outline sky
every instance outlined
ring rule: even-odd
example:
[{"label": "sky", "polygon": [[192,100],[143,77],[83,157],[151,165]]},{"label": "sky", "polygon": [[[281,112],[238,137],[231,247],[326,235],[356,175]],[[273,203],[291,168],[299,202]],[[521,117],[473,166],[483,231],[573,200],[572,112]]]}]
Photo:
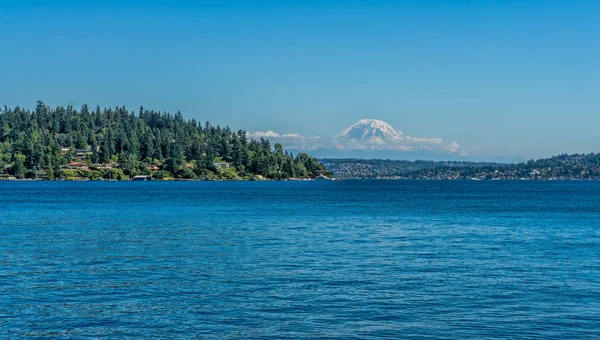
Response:
[{"label": "sky", "polygon": [[600,152],[600,1],[509,0],[485,1],[310,1],[224,1],[132,1],[60,1],[0,0],[0,105],[33,108],[38,99],[50,105],[126,106],[135,111],[140,107],[182,113],[186,117],[254,132],[271,130],[281,134],[330,137],[362,118],[380,119],[411,136],[458,141],[462,147],[474,153],[528,157],[544,157],[562,153]]}]

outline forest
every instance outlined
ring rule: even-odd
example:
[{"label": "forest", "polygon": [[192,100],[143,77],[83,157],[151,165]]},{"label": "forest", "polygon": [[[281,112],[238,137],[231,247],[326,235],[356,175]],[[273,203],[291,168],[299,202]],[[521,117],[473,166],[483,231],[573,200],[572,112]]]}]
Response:
[{"label": "forest", "polygon": [[98,179],[123,180],[142,175],[150,176],[155,179],[301,179],[330,174],[319,161],[305,153],[294,155],[284,150],[280,144],[271,145],[269,141],[264,139],[256,140],[247,138],[247,134],[244,130],[234,131],[227,127],[213,126],[207,121],[203,124],[195,119],[186,120],[180,112],[173,114],[140,108],[137,112],[128,110],[124,107],[105,108],[82,106],[79,110],[69,106],[50,107],[38,101],[34,110],[4,107],[0,112],[0,178],[33,179]]}]

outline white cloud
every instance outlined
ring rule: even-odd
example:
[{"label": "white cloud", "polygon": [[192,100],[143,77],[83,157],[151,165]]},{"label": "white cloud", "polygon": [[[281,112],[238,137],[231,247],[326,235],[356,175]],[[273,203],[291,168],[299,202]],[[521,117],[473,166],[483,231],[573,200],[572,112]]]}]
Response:
[{"label": "white cloud", "polygon": [[264,138],[274,138],[279,136],[278,134],[270,130],[269,131],[263,132],[255,132],[254,134],[250,134],[250,137],[253,138],[257,139]]},{"label": "white cloud", "polygon": [[247,133],[249,137],[254,139],[267,138],[276,138],[281,136],[271,130],[267,130],[269,131],[261,132],[256,132],[252,134]]},{"label": "white cloud", "polygon": [[448,151],[453,153],[456,152],[460,151],[460,147],[458,143],[455,141],[453,141],[445,146],[444,145],[444,150]]},{"label": "white cloud", "polygon": [[408,141],[412,141],[413,143],[428,144],[440,145],[444,143],[444,140],[440,138],[425,138],[411,137],[407,136],[406,138]]},{"label": "white cloud", "polygon": [[332,146],[331,141],[317,136],[311,137],[307,137],[297,134],[279,134],[270,130],[265,132],[256,132],[247,134],[249,138],[256,139],[264,138],[269,140],[272,144],[279,143],[286,149],[313,150],[321,147],[328,148]]},{"label": "white cloud", "polygon": [[297,134],[285,134],[281,135],[272,131],[273,130],[269,130],[265,132],[263,132],[247,133],[248,137],[255,139],[266,138],[303,138],[303,137]]}]

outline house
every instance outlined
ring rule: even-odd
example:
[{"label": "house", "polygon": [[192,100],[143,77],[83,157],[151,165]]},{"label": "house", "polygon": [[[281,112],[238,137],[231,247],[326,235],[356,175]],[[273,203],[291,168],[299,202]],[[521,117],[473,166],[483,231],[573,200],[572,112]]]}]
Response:
[{"label": "house", "polygon": [[82,162],[71,162],[67,164],[62,166],[61,167],[61,168],[71,170],[78,170],[89,171],[89,168],[86,163]]},{"label": "house", "polygon": [[228,162],[214,162],[213,165],[217,170],[228,169],[230,167]]},{"label": "house", "polygon": [[101,170],[109,170],[113,168],[114,164],[115,163],[102,164],[96,163],[94,164],[90,164],[90,168]]},{"label": "house", "polygon": [[92,155],[94,153],[90,150],[86,149],[78,149],[76,150],[75,150],[74,154],[76,157],[85,158]]},{"label": "house", "polygon": [[69,152],[70,148],[71,147],[61,147],[61,153],[65,153]]},{"label": "house", "polygon": [[146,169],[149,171],[158,171],[160,168],[156,165],[152,164],[147,166],[146,165]]}]

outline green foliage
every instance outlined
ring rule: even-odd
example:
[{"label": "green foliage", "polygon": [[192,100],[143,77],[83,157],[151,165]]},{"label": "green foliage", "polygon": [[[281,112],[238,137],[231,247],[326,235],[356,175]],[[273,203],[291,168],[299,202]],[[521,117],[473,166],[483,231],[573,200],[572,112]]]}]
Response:
[{"label": "green foliage", "polygon": [[184,168],[184,169],[178,172],[177,177],[179,178],[188,179],[192,179],[196,178],[196,175],[192,169],[188,168]]},{"label": "green foliage", "polygon": [[123,171],[123,170],[117,168],[113,168],[109,170],[104,174],[103,178],[108,179],[120,180],[124,180],[128,178]]},{"label": "green foliage", "polygon": [[222,179],[232,180],[238,178],[238,175],[234,168],[228,168],[226,169],[221,170],[218,172],[218,176]]},{"label": "green foliage", "polygon": [[172,177],[172,175],[168,173],[169,172],[163,170],[159,170],[153,174],[153,177],[157,179],[164,179]]},{"label": "green foliage", "polygon": [[76,172],[71,170],[61,170],[60,174],[60,178],[65,179],[72,179],[76,177]]},{"label": "green foliage", "polygon": [[18,153],[14,155],[14,157],[13,164],[11,169],[12,171],[12,175],[18,179],[22,179],[26,176],[27,170],[24,165],[26,158],[26,156],[20,153]]},{"label": "green foliage", "polygon": [[[185,121],[180,113],[173,115],[141,108],[137,114],[129,111],[124,107],[90,109],[86,104],[79,111],[70,106],[51,108],[39,101],[33,111],[17,108],[0,110],[0,171],[22,179],[35,168],[46,172],[48,178],[85,178],[126,179],[138,174],[151,174],[156,178],[224,178],[229,179],[258,175],[273,179],[281,179],[297,177],[309,177],[325,170],[321,163],[305,154],[300,154],[295,158],[284,151],[281,145],[277,144],[272,148],[268,140],[248,140],[245,131],[237,131],[191,120]],[[227,163],[228,168],[221,166],[217,169],[214,162]]]}]

